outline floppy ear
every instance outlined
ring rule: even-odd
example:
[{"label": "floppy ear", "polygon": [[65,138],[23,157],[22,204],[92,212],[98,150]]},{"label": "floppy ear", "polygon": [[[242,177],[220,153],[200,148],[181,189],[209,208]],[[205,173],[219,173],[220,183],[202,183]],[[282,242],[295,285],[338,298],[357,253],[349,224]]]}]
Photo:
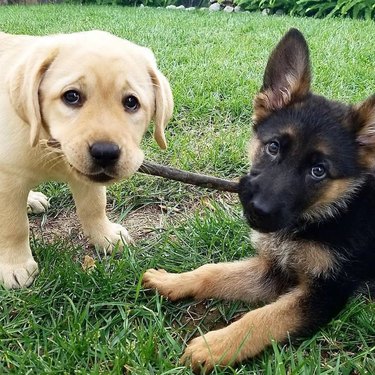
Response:
[{"label": "floppy ear", "polygon": [[261,121],[267,117],[273,112],[289,105],[302,99],[309,93],[311,80],[311,76],[309,54],[308,46],[301,32],[296,29],[290,29],[284,36],[270,55],[266,68],[261,89],[254,99],[254,123]]},{"label": "floppy ear", "polygon": [[154,137],[156,141],[161,149],[166,149],[167,145],[164,132],[166,126],[173,113],[173,98],[170,86],[168,81],[164,75],[153,65],[149,72],[152,82],[155,95],[155,110],[153,118],[155,124]]},{"label": "floppy ear", "polygon": [[357,141],[359,145],[360,159],[362,165],[372,170],[375,166],[375,95],[372,95],[363,102],[351,108],[349,120],[351,123],[350,125],[355,132]]},{"label": "floppy ear", "polygon": [[57,49],[52,49],[48,46],[40,46],[23,55],[18,63],[14,67],[7,82],[9,89],[10,101],[19,117],[25,122],[30,125],[30,142],[33,147],[38,143],[40,130],[42,125],[42,120],[39,99],[39,89],[45,73],[57,55]]}]

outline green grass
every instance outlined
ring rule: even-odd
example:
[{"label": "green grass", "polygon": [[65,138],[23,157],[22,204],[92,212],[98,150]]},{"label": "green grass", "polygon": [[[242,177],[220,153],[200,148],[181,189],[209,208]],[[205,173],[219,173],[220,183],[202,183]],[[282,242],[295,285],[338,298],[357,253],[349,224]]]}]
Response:
[{"label": "green grass", "polygon": [[[105,258],[95,253],[96,267],[92,272],[83,271],[81,263],[87,250],[78,242],[67,237],[51,243],[39,238],[32,238],[32,249],[42,271],[32,288],[19,291],[0,290],[0,373],[34,374],[51,373],[72,374],[189,374],[190,370],[178,366],[178,359],[187,340],[197,333],[229,322],[249,307],[236,303],[223,303],[218,301],[170,303],[159,296],[143,290],[140,285],[141,274],[149,267],[163,267],[171,271],[189,270],[204,263],[237,259],[252,253],[248,229],[242,218],[240,207],[235,199],[147,176],[137,175],[130,180],[110,188],[111,215],[125,220],[132,211],[162,204],[168,208],[165,217],[172,220],[121,253]],[[252,98],[259,87],[268,54],[282,34],[290,27],[299,27],[309,40],[313,65],[315,91],[332,98],[355,103],[372,94],[375,86],[373,43],[375,23],[346,20],[319,20],[284,17],[264,17],[253,14],[214,14],[112,7],[45,6],[33,7],[0,7],[0,24],[3,31],[15,33],[40,34],[85,30],[94,28],[107,30],[153,49],[161,69],[171,82],[176,103],[175,114],[167,132],[169,150],[160,153],[149,131],[143,145],[147,158],[182,168],[233,178],[247,172],[246,146],[251,132]],[[354,300],[334,321],[312,338],[293,345],[275,345],[253,360],[248,361],[236,369],[214,370],[218,374],[375,374],[375,304],[362,297]],[[50,182],[41,188],[52,197],[52,208],[42,223],[72,209],[72,201],[67,187]],[[37,222],[42,219],[33,216],[32,221]]]}]

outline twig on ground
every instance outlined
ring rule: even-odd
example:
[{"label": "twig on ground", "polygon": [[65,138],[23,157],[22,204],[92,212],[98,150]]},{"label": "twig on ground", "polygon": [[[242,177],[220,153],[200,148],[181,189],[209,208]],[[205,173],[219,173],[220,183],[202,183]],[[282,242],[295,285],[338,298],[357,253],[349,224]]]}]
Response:
[{"label": "twig on ground", "polygon": [[196,185],[202,187],[223,191],[234,193],[238,193],[238,182],[232,181],[227,180],[215,177],[191,172],[184,171],[145,160],[137,172],[148,174],[178,181],[188,184]]}]

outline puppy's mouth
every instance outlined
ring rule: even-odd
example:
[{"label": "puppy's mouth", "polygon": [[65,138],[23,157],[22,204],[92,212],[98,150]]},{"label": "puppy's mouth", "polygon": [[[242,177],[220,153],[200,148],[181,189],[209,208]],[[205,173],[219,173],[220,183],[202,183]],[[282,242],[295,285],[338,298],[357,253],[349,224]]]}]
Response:
[{"label": "puppy's mouth", "polygon": [[253,214],[245,212],[245,217],[250,227],[262,233],[269,233],[276,232],[284,228],[285,227],[285,223],[281,223],[276,220],[267,219],[267,220],[260,218]]},{"label": "puppy's mouth", "polygon": [[92,175],[86,176],[90,179],[95,182],[105,183],[108,182],[113,181],[116,179],[104,173],[101,173],[96,175]]},{"label": "puppy's mouth", "polygon": [[[116,172],[112,170],[114,168],[107,169],[100,167],[90,173],[83,172],[68,161],[65,156],[66,161],[73,170],[79,175],[94,182],[103,183],[115,182],[119,178]],[[61,143],[57,140],[52,138],[47,141],[47,146],[55,149],[62,152],[61,147]]]},{"label": "puppy's mouth", "polygon": [[91,181],[100,183],[104,183],[115,182],[117,179],[118,181],[118,177],[115,173],[101,169],[100,171],[96,171],[92,173],[85,173],[81,171],[74,166],[69,163],[71,167],[75,172],[81,176],[82,176]]}]

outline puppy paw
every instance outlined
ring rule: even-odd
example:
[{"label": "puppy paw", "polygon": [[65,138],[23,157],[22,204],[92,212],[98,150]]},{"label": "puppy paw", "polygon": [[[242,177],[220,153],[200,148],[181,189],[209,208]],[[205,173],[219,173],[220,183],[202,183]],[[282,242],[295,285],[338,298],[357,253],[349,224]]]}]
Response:
[{"label": "puppy paw", "polygon": [[236,347],[236,343],[233,342],[228,335],[225,328],[216,331],[212,331],[203,336],[193,339],[186,348],[183,355],[180,360],[180,363],[186,365],[190,366],[195,373],[201,373],[205,374],[211,372],[215,365],[226,366],[234,363],[238,361],[237,355],[240,348]]},{"label": "puppy paw", "polygon": [[99,247],[105,254],[109,254],[113,252],[114,247],[118,246],[121,250],[124,244],[132,244],[133,241],[127,230],[122,225],[114,223],[109,223],[105,228],[103,232],[94,236],[90,236],[91,241],[94,245]]},{"label": "puppy paw", "polygon": [[39,192],[30,191],[28,196],[27,203],[27,209],[28,213],[30,213],[39,214],[44,212],[49,208],[49,204],[48,199],[43,193]]},{"label": "puppy paw", "polygon": [[186,288],[186,285],[181,285],[180,279],[182,274],[169,273],[162,269],[157,270],[153,269],[148,269],[143,276],[142,283],[145,288],[150,288],[155,289],[162,295],[172,301],[174,301],[186,297],[186,293],[184,293],[184,288]]},{"label": "puppy paw", "polygon": [[38,273],[39,274],[38,265],[32,257],[26,261],[22,263],[11,264],[7,263],[0,263],[0,282],[5,288],[10,289],[14,289],[26,287],[30,286]]}]

